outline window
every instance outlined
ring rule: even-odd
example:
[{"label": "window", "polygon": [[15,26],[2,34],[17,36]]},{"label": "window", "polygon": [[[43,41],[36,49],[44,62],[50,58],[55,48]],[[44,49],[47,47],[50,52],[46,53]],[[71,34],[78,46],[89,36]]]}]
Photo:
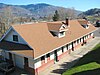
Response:
[{"label": "window", "polygon": [[64,36],[64,31],[62,32],[60,32],[61,37],[63,34]]},{"label": "window", "polygon": [[80,37],[80,41],[81,43],[81,39]]},{"label": "window", "polygon": [[47,56],[47,58],[50,57],[50,53],[48,53]]},{"label": "window", "polygon": [[45,56],[43,56],[42,55],[41,60],[45,60]]},{"label": "window", "polygon": [[78,38],[77,43],[79,43],[79,39]]},{"label": "window", "polygon": [[13,41],[19,42],[18,41],[18,36],[17,35],[13,35]]},{"label": "window", "polygon": [[90,27],[87,25],[81,25],[85,28],[88,29]]},{"label": "window", "polygon": [[68,51],[68,44],[66,46]]},{"label": "window", "polygon": [[62,47],[62,52],[64,52],[64,47]]}]

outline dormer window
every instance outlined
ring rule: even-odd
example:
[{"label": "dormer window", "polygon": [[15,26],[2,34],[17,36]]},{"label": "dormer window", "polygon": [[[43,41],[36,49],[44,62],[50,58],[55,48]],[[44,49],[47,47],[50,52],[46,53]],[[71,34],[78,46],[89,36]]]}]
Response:
[{"label": "dormer window", "polygon": [[65,35],[65,31],[61,31],[63,32],[59,32],[59,38],[66,36]]},{"label": "dormer window", "polygon": [[54,22],[52,23],[48,23],[48,28],[50,32],[53,36],[53,37],[57,37],[60,38],[65,36],[65,33],[68,29],[68,23],[62,23]]},{"label": "dormer window", "polygon": [[59,35],[64,35],[64,31],[63,31],[59,33],[61,34]]},{"label": "dormer window", "polygon": [[13,35],[13,41],[18,42],[18,35]]},{"label": "dormer window", "polygon": [[90,26],[85,24],[81,26],[85,27],[84,28],[88,29],[89,27]]}]

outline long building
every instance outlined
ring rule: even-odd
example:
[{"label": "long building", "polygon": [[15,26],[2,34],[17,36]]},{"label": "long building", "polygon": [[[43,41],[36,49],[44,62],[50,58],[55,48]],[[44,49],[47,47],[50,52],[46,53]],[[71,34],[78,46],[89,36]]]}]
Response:
[{"label": "long building", "polygon": [[24,69],[29,72],[33,74],[33,75],[37,75],[38,74],[45,69],[51,65],[57,62],[62,58],[67,58],[67,55],[71,53],[71,52],[76,50],[78,47],[82,46],[87,43],[90,39],[94,38],[93,31],[97,30],[96,29],[91,23],[86,20],[82,19],[74,20],[70,20],[66,19],[66,20],[62,22],[63,21],[51,22],[39,23],[27,24],[17,25],[11,26],[8,30],[3,36],[0,41],[0,47],[3,51],[2,50],[2,54],[7,61],[12,63],[20,68]]}]

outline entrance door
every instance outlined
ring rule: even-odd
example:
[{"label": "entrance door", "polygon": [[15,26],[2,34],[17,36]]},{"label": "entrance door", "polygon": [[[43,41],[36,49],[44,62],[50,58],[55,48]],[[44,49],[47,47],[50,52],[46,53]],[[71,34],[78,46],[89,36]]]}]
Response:
[{"label": "entrance door", "polygon": [[55,50],[54,53],[54,62],[56,63],[58,60],[57,54],[57,50]]}]

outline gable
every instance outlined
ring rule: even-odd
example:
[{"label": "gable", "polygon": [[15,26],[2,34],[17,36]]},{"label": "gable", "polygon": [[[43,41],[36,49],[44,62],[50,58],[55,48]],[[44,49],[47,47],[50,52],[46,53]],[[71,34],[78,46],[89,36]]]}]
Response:
[{"label": "gable", "polygon": [[[11,42],[23,44],[27,44],[25,40],[12,28],[10,30],[5,36],[2,40],[3,40]],[[14,35],[18,36],[18,41],[14,41],[13,38]]]},{"label": "gable", "polygon": [[67,28],[67,26],[63,24],[63,26],[62,24],[59,30],[66,30]]}]

